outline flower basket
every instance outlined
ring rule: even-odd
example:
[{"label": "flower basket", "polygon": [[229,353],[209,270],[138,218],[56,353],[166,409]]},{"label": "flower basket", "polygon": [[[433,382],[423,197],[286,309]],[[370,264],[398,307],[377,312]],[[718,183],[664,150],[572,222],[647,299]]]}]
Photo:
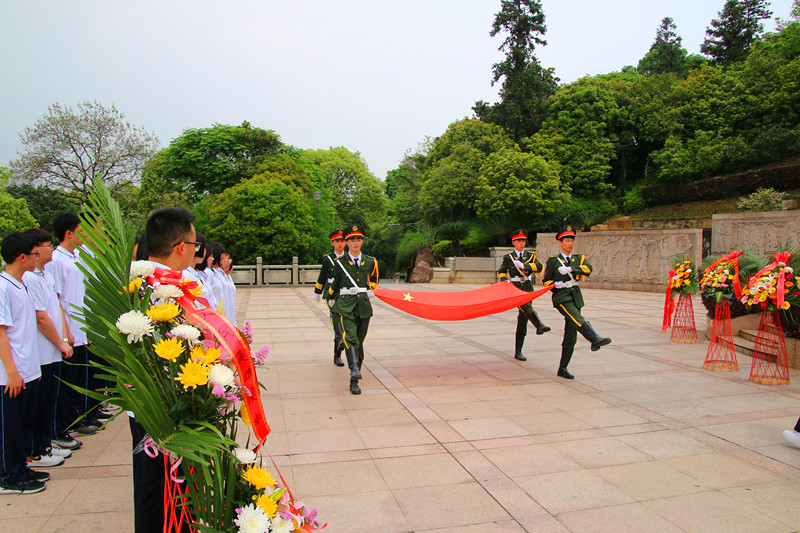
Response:
[{"label": "flower basket", "polygon": [[716,304],[711,339],[704,363],[704,368],[711,370],[720,370],[737,371],[739,367],[737,358],[735,348],[731,340],[732,334],[731,328],[730,305],[730,299],[727,298]]},{"label": "flower basket", "polygon": [[[148,435],[135,447],[154,461],[160,455],[164,456],[164,532],[178,531],[186,524],[199,533],[258,531],[310,532],[322,528],[315,513],[296,500],[281,476],[279,483],[261,466],[257,453],[271,430],[265,419],[255,365],[261,364],[269,349],[251,353],[249,331],[241,332],[224,316],[208,307],[196,282],[182,279],[181,273],[144,260],[131,263],[134,229],[122,220],[118,205],[98,178],[90,192],[90,212],[80,223],[95,257],[86,258],[87,336],[106,361],[91,363],[110,384],[104,390],[77,390],[99,400],[107,400],[122,408],[120,412],[133,411]],[[253,451],[237,447],[236,433],[241,424],[248,426],[256,444]]]},{"label": "flower basket", "polygon": [[690,260],[678,260],[670,271],[667,286],[662,327],[662,332],[671,326],[672,330],[670,340],[674,342],[692,343],[697,341],[697,335],[691,295],[697,292],[698,282],[694,262]]},{"label": "flower basket", "polygon": [[686,343],[694,343],[698,341],[693,308],[692,297],[689,295],[680,295],[677,301],[670,339],[671,342]]}]

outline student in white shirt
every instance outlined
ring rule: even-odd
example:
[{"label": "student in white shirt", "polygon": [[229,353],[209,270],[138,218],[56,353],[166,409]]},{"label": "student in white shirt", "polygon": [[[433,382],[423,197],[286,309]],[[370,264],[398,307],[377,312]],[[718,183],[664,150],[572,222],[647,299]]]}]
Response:
[{"label": "student in white shirt", "polygon": [[208,300],[210,309],[218,310],[220,305],[221,297],[218,278],[213,271],[214,267],[218,266],[212,253],[212,249],[216,243],[205,244],[205,257],[202,263],[198,264],[197,269],[198,275],[204,288],[204,297]]},{"label": "student in white shirt", "polygon": [[41,375],[37,343],[30,341],[36,336],[36,316],[32,298],[22,281],[22,273],[33,271],[36,264],[36,241],[33,236],[17,232],[6,235],[0,244],[0,253],[8,265],[0,276],[0,363],[0,450],[0,494],[28,494],[44,490],[49,474],[30,470],[27,465],[27,458],[31,450],[38,395],[38,386]]},{"label": "student in white shirt", "polygon": [[[83,323],[78,321],[84,317],[85,276],[78,267],[79,259],[75,251],[77,247],[83,244],[80,228],[80,220],[75,213],[67,212],[56,215],[53,224],[59,245],[53,253],[53,259],[44,268],[54,276],[56,289],[62,308],[66,314],[68,327],[74,338],[72,364],[62,365],[60,379],[66,382],[85,388],[89,388],[89,377],[88,358],[86,346],[87,339]],[[55,440],[59,446],[75,449],[81,442],[71,438],[66,430],[80,417],[77,427],[69,428],[84,435],[91,435],[97,431],[97,426],[88,423],[85,416],[90,406],[87,397],[62,384],[58,391],[56,419],[59,432]]]},{"label": "student in white shirt", "polygon": [[231,274],[233,267],[232,258],[230,252],[225,248],[221,253],[219,261],[220,284],[222,297],[224,304],[224,314],[234,326],[237,326],[235,313],[236,307],[236,286],[232,279]]},{"label": "student in white shirt", "polygon": [[67,359],[72,357],[73,350],[69,340],[71,335],[66,324],[66,320],[55,290],[55,280],[51,274],[43,270],[44,266],[51,261],[53,252],[51,245],[52,237],[50,233],[41,229],[30,229],[23,233],[33,236],[37,243],[37,259],[35,271],[23,273],[23,282],[32,296],[36,313],[37,327],[36,341],[39,353],[41,373],[36,424],[31,462],[33,466],[52,466],[63,463],[63,458],[72,455],[69,449],[53,448],[50,441],[56,437],[55,414],[58,388],[60,384],[53,376],[60,375],[62,358]]}]

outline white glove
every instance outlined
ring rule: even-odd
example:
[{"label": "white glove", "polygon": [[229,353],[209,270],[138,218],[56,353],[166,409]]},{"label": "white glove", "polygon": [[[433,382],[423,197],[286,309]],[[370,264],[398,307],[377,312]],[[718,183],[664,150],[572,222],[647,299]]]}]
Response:
[{"label": "white glove", "polygon": [[314,298],[317,303],[320,301],[321,297],[321,293],[315,293]]},{"label": "white glove", "polygon": [[375,296],[374,291],[370,290],[367,290],[367,294],[369,298],[374,298]]},{"label": "white glove", "polygon": [[555,285],[555,288],[560,289],[566,288],[565,287],[565,283],[561,281],[556,281],[554,285]]},{"label": "white glove", "polygon": [[558,267],[559,274],[565,275],[573,271],[572,267],[566,266],[562,266]]},{"label": "white glove", "polygon": [[332,308],[335,304],[335,299],[329,299],[328,302],[329,307]]},{"label": "white glove", "polygon": [[521,261],[517,260],[514,260],[514,264],[516,268],[524,270],[524,265]]}]

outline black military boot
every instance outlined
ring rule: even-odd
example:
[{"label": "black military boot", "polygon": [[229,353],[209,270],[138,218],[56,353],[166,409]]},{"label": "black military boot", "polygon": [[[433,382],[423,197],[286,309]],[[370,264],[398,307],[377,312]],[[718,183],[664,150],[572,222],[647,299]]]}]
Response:
[{"label": "black military boot", "polygon": [[341,358],[341,353],[343,349],[342,345],[336,340],[334,340],[334,350],[333,361],[336,366],[341,367],[345,366]]},{"label": "black military boot", "polygon": [[355,395],[357,395],[361,394],[361,390],[360,388],[357,380],[351,379],[350,384],[350,392]]},{"label": "black military boot", "polygon": [[562,346],[562,350],[561,359],[559,364],[559,368],[556,374],[560,377],[571,380],[575,377],[566,369],[571,359],[574,349],[572,346],[568,347]]},{"label": "black military boot", "polygon": [[530,313],[526,313],[526,317],[530,322],[536,329],[536,334],[541,335],[551,330],[551,328],[543,323],[535,311],[531,311]]},{"label": "black military boot", "polygon": [[360,380],[361,378],[360,367],[355,347],[351,345],[345,349],[345,353],[348,364],[351,374],[351,382],[354,380]]},{"label": "black military boot", "polygon": [[601,347],[611,343],[611,339],[600,337],[593,329],[590,323],[587,320],[578,330],[591,344],[591,351],[598,351]]},{"label": "black military boot", "polygon": [[516,334],[515,351],[515,356],[514,354],[515,359],[522,361],[527,361],[526,357],[521,352],[524,342],[525,336],[527,335],[518,333]]}]

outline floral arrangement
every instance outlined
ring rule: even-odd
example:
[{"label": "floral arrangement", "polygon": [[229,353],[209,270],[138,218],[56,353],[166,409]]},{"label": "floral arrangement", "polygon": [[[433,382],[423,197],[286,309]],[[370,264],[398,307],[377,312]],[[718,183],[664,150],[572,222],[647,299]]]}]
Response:
[{"label": "floral arrangement", "polygon": [[796,279],[794,275],[794,267],[790,265],[790,260],[796,264],[796,257],[793,261],[791,252],[782,252],[775,255],[775,260],[750,278],[746,286],[742,290],[741,302],[749,306],[760,306],[764,311],[788,310],[793,306],[800,305],[800,292],[796,284]]},{"label": "floral arrangement", "polygon": [[261,404],[255,366],[263,364],[269,352],[267,346],[253,354],[250,348],[252,337],[248,322],[245,334],[207,305],[196,282],[181,279],[181,274],[146,261],[131,262],[134,230],[122,222],[118,205],[98,179],[90,192],[91,216],[82,220],[82,228],[96,257],[87,259],[87,335],[107,363],[92,363],[110,384],[102,391],[81,390],[89,396],[109,401],[133,413],[148,434],[139,445],[151,458],[161,454],[165,457],[165,472],[176,489],[165,494],[165,508],[181,515],[165,530],[179,529],[184,516],[193,530],[207,532],[251,533],[304,532],[321,529],[315,513],[296,501],[285,483],[279,484],[260,465],[256,452],[237,447],[236,434],[240,421],[251,428],[259,450],[269,432]]},{"label": "floral arrangement", "polygon": [[695,265],[692,260],[685,260],[676,262],[673,268],[669,273],[669,278],[668,287],[672,297],[690,295],[697,292],[698,284],[697,275]]}]

